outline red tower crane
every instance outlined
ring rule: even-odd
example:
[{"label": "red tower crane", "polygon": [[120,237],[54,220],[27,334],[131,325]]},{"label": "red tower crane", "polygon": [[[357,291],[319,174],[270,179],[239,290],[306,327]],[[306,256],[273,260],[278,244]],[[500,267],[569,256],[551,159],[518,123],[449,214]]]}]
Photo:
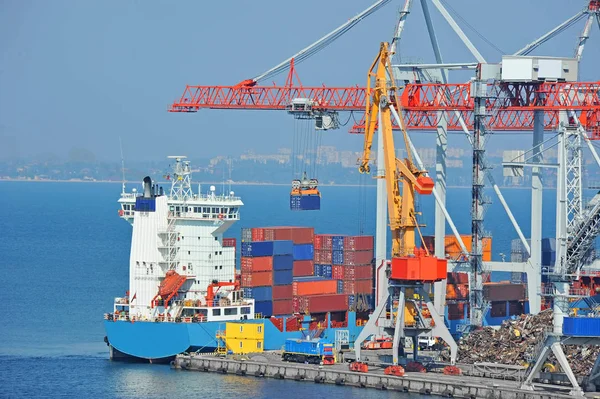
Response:
[{"label": "red tower crane", "polygon": [[[600,138],[600,82],[563,82],[515,83],[498,81],[490,84],[488,90],[492,95],[487,101],[486,108],[492,112],[489,122],[489,129],[497,131],[525,131],[533,129],[534,111],[543,110],[545,115],[544,122],[545,129],[552,130],[558,126],[558,115],[560,110],[572,110],[580,112],[581,123],[593,134],[594,138]],[[367,88],[357,86],[347,87],[303,86],[298,77],[292,59],[286,83],[282,86],[260,86],[252,78],[231,86],[209,86],[187,85],[182,96],[170,106],[169,112],[196,112],[204,108],[215,109],[287,110],[294,99],[301,98],[311,100],[313,111],[345,111],[364,112],[367,95]],[[448,111],[448,130],[463,130],[460,121],[462,116],[468,128],[472,128],[474,104],[469,83],[415,83],[400,88],[400,99],[407,128],[413,130],[432,130],[437,126],[440,111]],[[350,129],[350,133],[362,133],[364,129],[364,118]]]}]

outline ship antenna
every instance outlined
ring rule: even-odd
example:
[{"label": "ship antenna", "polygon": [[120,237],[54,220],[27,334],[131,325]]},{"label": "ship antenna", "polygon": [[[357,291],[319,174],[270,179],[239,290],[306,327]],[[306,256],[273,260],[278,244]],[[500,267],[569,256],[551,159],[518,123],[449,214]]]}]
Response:
[{"label": "ship antenna", "polygon": [[230,156],[228,164],[229,168],[229,191],[231,194],[231,190],[232,180],[231,181],[232,174],[232,159]]},{"label": "ship antenna", "polygon": [[125,192],[125,172],[124,159],[122,145],[121,136],[119,136],[120,149],[122,168],[122,194],[126,193]]}]

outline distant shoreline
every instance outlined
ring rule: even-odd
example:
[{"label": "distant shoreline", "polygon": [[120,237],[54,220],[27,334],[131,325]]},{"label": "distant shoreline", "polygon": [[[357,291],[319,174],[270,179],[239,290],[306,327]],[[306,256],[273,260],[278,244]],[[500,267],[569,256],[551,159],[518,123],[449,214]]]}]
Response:
[{"label": "distant shoreline", "polygon": [[[0,182],[22,182],[45,183],[99,183],[122,184],[122,181],[104,180],[55,180],[47,179],[43,180],[25,179],[19,179],[5,178],[0,180]],[[232,182],[231,186],[290,186],[290,184],[280,183],[254,182]],[[321,184],[320,187],[362,187],[359,184],[337,184]],[[218,186],[223,184],[223,182],[192,182],[192,184],[213,185]],[[511,189],[528,190],[532,188],[530,187],[500,186],[501,189]],[[447,188],[456,189],[470,189],[472,186],[456,186],[448,185]],[[134,181],[126,181],[125,184],[135,184],[140,182]],[[161,181],[157,183],[164,184],[169,184],[169,181]],[[370,187],[375,188],[377,185],[364,185],[363,187]],[[549,187],[545,189],[555,190],[555,187]],[[225,183],[225,185],[229,185],[231,183]],[[486,186],[487,188],[491,188],[491,186]]]}]

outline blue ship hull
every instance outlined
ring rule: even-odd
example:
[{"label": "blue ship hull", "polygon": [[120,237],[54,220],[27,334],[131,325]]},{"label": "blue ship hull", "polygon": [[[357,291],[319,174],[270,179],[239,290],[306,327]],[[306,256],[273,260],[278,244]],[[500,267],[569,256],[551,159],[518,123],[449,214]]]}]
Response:
[{"label": "blue ship hull", "polygon": [[[175,355],[185,352],[199,351],[204,352],[215,352],[217,345],[217,331],[225,329],[225,322],[179,323],[172,322],[118,321],[112,321],[104,320],[107,337],[107,343],[111,348],[111,359],[116,360],[140,360],[154,362],[169,362]],[[232,320],[232,322],[257,323],[263,324],[264,334],[264,350],[278,350],[284,347],[287,338],[304,338],[305,332],[301,331],[280,331],[269,319],[242,320]],[[356,316],[354,312],[348,312],[348,326],[341,328],[330,328],[323,330],[319,337],[330,342],[335,342],[335,335],[337,330],[349,330],[349,342],[354,342],[363,326],[356,326]],[[305,316],[305,321],[310,322],[310,316]]]}]

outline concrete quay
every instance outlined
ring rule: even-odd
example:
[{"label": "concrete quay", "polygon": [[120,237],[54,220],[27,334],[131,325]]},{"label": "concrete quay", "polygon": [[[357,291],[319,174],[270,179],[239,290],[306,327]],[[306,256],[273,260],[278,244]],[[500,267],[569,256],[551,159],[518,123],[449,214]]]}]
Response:
[{"label": "concrete quay", "polygon": [[446,397],[463,398],[526,399],[568,398],[573,397],[561,391],[529,391],[518,389],[518,382],[468,376],[450,376],[439,373],[407,373],[402,377],[383,375],[383,368],[370,366],[369,373],[349,372],[347,364],[339,364],[332,366],[317,366],[284,362],[268,354],[256,356],[246,361],[200,354],[181,354],[171,364],[173,368],[183,370],[229,374],[259,378],[285,379],[315,383],[321,383],[413,393]]}]

